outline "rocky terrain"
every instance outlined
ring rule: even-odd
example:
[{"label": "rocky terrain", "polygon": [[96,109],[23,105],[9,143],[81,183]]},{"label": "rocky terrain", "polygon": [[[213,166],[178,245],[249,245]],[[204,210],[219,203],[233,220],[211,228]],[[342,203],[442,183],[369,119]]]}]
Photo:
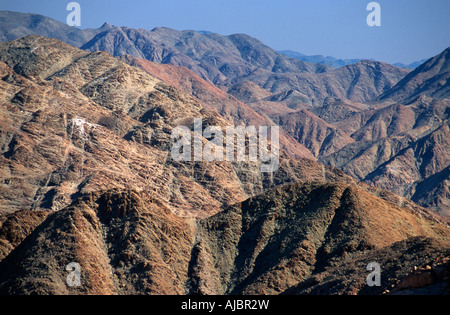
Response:
[{"label": "rocky terrain", "polygon": [[233,124],[210,108],[205,108],[198,99],[166,84],[138,68],[129,66],[104,52],[88,53],[65,44],[57,40],[34,36],[0,45],[0,57],[2,73],[1,145],[2,151],[1,159],[2,169],[1,212],[8,213],[27,208],[37,209],[41,208],[58,210],[70,204],[79,194],[113,188],[137,188],[151,191],[179,214],[203,216],[218,212],[226,199],[225,204],[243,201],[249,196],[283,183],[312,179],[333,178],[352,179],[337,170],[325,167],[311,160],[292,160],[283,151],[278,171],[270,176],[260,172],[257,163],[242,162],[232,164],[227,162],[207,163],[177,163],[171,159],[170,150],[172,146],[171,132],[174,127],[181,125],[192,126],[193,118],[202,118],[205,125],[224,126]]},{"label": "rocky terrain", "polygon": [[[321,163],[342,169],[349,175],[370,185],[389,190],[412,199],[423,206],[431,208],[446,214],[450,213],[448,177],[449,155],[448,130],[449,100],[444,94],[449,85],[446,81],[449,73],[447,69],[448,55],[447,51],[429,60],[395,84],[401,74],[385,85],[388,93],[376,88],[375,82],[382,82],[387,76],[380,77],[380,73],[396,73],[389,66],[377,74],[361,70],[364,62],[342,68],[326,73],[314,74],[315,79],[306,85],[315,90],[309,94],[303,94],[301,86],[296,90],[268,95],[262,92],[259,82],[244,83],[230,89],[230,93],[258,112],[268,117],[308,149]],[[284,85],[289,74],[279,74],[273,81],[277,87]],[[355,79],[341,93],[335,90],[342,87],[346,77]],[[328,85],[324,79],[333,78],[338,72],[341,83],[333,82]],[[354,77],[343,74],[358,69],[359,74]],[[310,74],[297,74],[295,79],[306,78]],[[421,80],[421,88],[410,88],[416,84]],[[366,66],[376,64],[372,62],[366,62]],[[270,87],[265,80],[264,87]],[[289,88],[281,86],[281,91]],[[374,88],[370,93],[368,87]],[[270,92],[270,88],[263,91]]]},{"label": "rocky terrain", "polygon": [[[185,70],[175,70],[180,73],[184,71],[184,79],[165,81],[175,84],[186,92],[202,99],[203,103],[210,104],[221,114],[237,123],[252,123],[257,125],[268,120],[280,126],[286,133],[283,148],[293,157],[317,158],[322,163],[340,168],[357,179],[411,198],[420,204],[445,213],[449,213],[447,176],[442,171],[449,165],[447,147],[443,136],[427,154],[435,154],[439,163],[429,164],[427,172],[422,171],[422,157],[416,162],[418,154],[412,156],[412,160],[401,164],[406,167],[407,176],[403,177],[401,171],[393,174],[383,165],[390,160],[398,160],[397,155],[409,145],[420,140],[424,143],[429,141],[428,134],[436,129],[445,132],[448,103],[445,99],[430,99],[431,105],[417,105],[417,97],[412,102],[394,103],[395,99],[387,96],[404,83],[400,81],[428,69],[440,68],[436,70],[427,70],[427,77],[445,77],[446,53],[426,62],[413,72],[380,62],[364,60],[335,70],[327,69],[321,72],[289,67],[281,71],[271,69],[254,59],[252,66],[256,69],[250,73],[223,72],[219,66],[226,61],[222,60],[215,65],[227,79],[229,83],[218,83],[203,73],[212,67],[203,64],[203,54],[219,54],[224,47],[233,52],[229,37],[220,41],[223,47],[211,42],[212,38],[218,41],[219,35],[191,33],[192,37],[185,39],[187,33],[164,29],[157,29],[147,33],[130,29],[116,29],[98,35],[84,48],[90,50],[104,50],[117,55],[127,53],[159,63],[159,66],[142,59],[124,57],[129,63],[155,75],[167,72],[156,69],[166,63],[186,66],[208,81],[216,83],[229,93],[222,94],[217,88],[213,93],[225,95],[227,105],[211,95],[212,88],[205,94],[206,81],[199,85],[199,78],[192,79],[192,73],[187,74]],[[119,33],[135,41],[148,42],[151,47],[168,47],[167,41],[172,47],[177,39],[185,43],[176,52],[195,61],[201,70],[189,64],[136,53],[128,50],[119,52],[113,50],[107,44],[115,41],[104,39],[109,36],[118,36]],[[259,42],[246,38],[247,46],[258,52],[257,57],[266,56],[268,60],[273,60],[273,52]],[[420,184],[427,181],[426,191],[416,191]],[[410,91],[404,91],[404,95],[416,95]],[[420,165],[410,169],[411,163]],[[237,45],[236,36],[232,45]],[[446,83],[439,79],[444,88]],[[157,44],[164,39],[164,45]],[[230,94],[236,98],[230,101]],[[293,146],[294,142],[302,144]]]},{"label": "rocky terrain", "polygon": [[[439,294],[449,294],[450,205],[448,49],[412,71],[376,61],[363,60],[337,69],[286,57],[245,34],[228,35],[157,28],[151,31],[106,25],[94,31],[60,27],[59,22],[36,15],[0,11],[0,104],[0,293],[5,294]],[[186,125],[194,135],[194,118],[202,118],[203,129],[212,126],[280,126],[280,164],[275,173],[261,173],[260,162],[177,162],[171,158],[173,128]],[[65,266],[72,261],[81,264],[83,285],[78,288],[67,287]],[[367,265],[375,261],[382,266],[382,286],[367,287]],[[201,137],[202,144],[210,144],[212,139]]]},{"label": "rocky terrain", "polygon": [[346,98],[355,101],[366,101],[377,97],[391,88],[411,71],[383,63],[366,60],[337,69],[317,63],[310,63],[286,56],[272,49],[261,42],[244,34],[237,34],[226,36],[211,33],[203,34],[193,31],[178,31],[167,28],[157,28],[150,31],[123,27],[112,27],[99,34],[80,48],[90,51],[105,51],[114,56],[130,55],[137,58],[163,64],[169,64],[186,67],[204,79],[226,91],[247,81],[252,82],[275,95],[295,91],[302,95],[304,103],[316,105],[320,105],[326,97]]},{"label": "rocky terrain", "polygon": [[440,54],[432,58],[402,79],[394,88],[383,94],[380,98],[394,100],[400,102],[408,102],[420,95],[424,95],[429,97],[441,99],[448,99],[450,96],[450,86],[449,82],[450,78],[450,47]]},{"label": "rocky terrain", "polygon": [[167,28],[156,28],[150,31],[142,29],[134,29],[126,27],[114,27],[99,34],[80,48],[93,52],[99,50],[108,52],[115,57],[127,54],[142,59],[146,59],[153,62],[183,66],[191,70],[206,80],[222,88],[229,87],[235,82],[246,76],[252,75],[256,72],[275,73],[300,72],[313,73],[328,71],[329,67],[319,64],[307,63],[294,58],[290,58],[277,52],[256,39],[244,34],[236,34],[227,36],[211,33],[203,34],[193,31],[178,31]]},{"label": "rocky terrain", "polygon": [[[398,293],[417,289],[420,282],[410,280],[412,270],[442,259],[450,254],[450,229],[434,214],[424,209],[410,209],[397,206],[350,184],[338,183],[311,182],[283,186],[230,207],[215,216],[196,220],[181,218],[148,193],[125,190],[114,190],[86,194],[71,205],[57,212],[42,215],[33,220],[28,213],[21,216],[32,231],[0,264],[0,293],[5,294],[205,294],[211,295],[234,294],[270,295],[277,294],[381,294],[395,286]],[[366,265],[373,261],[381,263],[383,270],[382,287],[368,287]],[[71,261],[81,265],[81,287],[69,287],[66,282],[68,272],[64,269]],[[436,262],[432,267],[440,271],[441,293],[448,293],[448,276],[445,272],[445,264]],[[0,230],[3,241],[11,236],[10,218]],[[420,288],[435,285],[435,280],[421,283]]]},{"label": "rocky terrain", "polygon": [[[194,97],[206,108],[213,109],[228,121],[231,125],[240,126],[256,126],[254,127],[276,125],[272,120],[265,115],[259,113],[236,98],[204,80],[194,73],[185,67],[154,63],[147,60],[135,58],[129,55],[119,57],[121,60],[128,64],[139,68],[170,85]],[[296,158],[316,159],[311,152],[288,133],[281,129],[280,140],[280,146],[289,157]]]},{"label": "rocky terrain", "polygon": [[5,42],[21,38],[30,35],[39,35],[51,38],[55,38],[76,47],[80,47],[96,35],[108,29],[110,26],[106,23],[101,27],[97,29],[79,29],[74,27],[70,27],[66,24],[42,15],[30,13],[23,13],[7,11],[0,11],[0,42]]}]

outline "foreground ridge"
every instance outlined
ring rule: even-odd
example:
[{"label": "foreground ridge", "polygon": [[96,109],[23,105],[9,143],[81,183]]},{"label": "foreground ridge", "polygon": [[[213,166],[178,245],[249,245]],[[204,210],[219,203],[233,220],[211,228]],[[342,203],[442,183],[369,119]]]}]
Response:
[{"label": "foreground ridge", "polygon": [[[306,293],[327,294],[380,294],[404,278],[413,267],[429,264],[433,260],[450,254],[450,229],[447,225],[419,211],[396,206],[349,184],[312,182],[282,186],[265,194],[251,198],[209,218],[193,220],[178,217],[160,202],[144,192],[117,190],[90,194],[77,200],[70,206],[56,213],[48,214],[43,224],[31,223],[31,234],[0,263],[0,293],[7,294],[202,294],[213,295],[236,294],[302,294]],[[366,264],[373,261],[380,263],[385,276],[381,287],[369,288],[366,283]],[[65,266],[72,262],[80,263],[82,284],[78,289],[67,286]]]}]

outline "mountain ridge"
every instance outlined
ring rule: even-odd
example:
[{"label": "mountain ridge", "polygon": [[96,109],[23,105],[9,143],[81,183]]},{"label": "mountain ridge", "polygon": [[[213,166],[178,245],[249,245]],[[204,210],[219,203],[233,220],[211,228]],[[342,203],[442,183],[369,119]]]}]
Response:
[{"label": "mountain ridge", "polygon": [[80,47],[98,33],[105,31],[112,26],[107,23],[103,24],[99,29],[86,29],[82,30],[74,27],[71,27],[64,23],[42,15],[31,13],[23,13],[8,11],[0,11],[0,42],[10,41],[13,40],[30,35],[39,35],[58,39],[68,44],[76,47]]},{"label": "mountain ridge", "polygon": [[394,87],[379,97],[383,100],[389,99],[395,101],[409,102],[418,96],[423,95],[435,98],[449,98],[450,96],[449,86],[450,68],[450,47],[449,47],[436,56],[428,60],[409,74]]},{"label": "mountain ridge", "polygon": [[[105,31],[95,34],[87,47],[95,51],[83,50],[53,38],[31,35],[0,44],[0,294],[150,294],[169,295],[382,294],[449,293],[450,255],[450,165],[448,75],[448,49],[411,71],[384,63],[366,60],[336,69],[288,59],[256,39],[244,34],[225,36],[213,33],[156,28],[152,31],[103,25]],[[174,128],[182,125],[195,134],[195,118],[202,119],[202,129],[215,125],[223,131],[229,125],[277,125],[281,126],[279,168],[272,173],[261,173],[260,162],[177,162],[169,155],[175,140],[170,136]],[[381,287],[368,287],[366,280],[369,262],[381,263],[383,274]],[[73,288],[67,284],[66,265],[75,262],[81,266],[82,286]],[[201,137],[202,144],[210,144],[212,139]],[[155,57],[155,63],[142,58]],[[112,49],[113,55],[99,48]]]},{"label": "mountain ridge", "polygon": [[[299,52],[294,51],[290,50],[282,50],[278,52],[286,55],[286,56],[313,63],[319,63],[324,64],[330,66],[334,68],[339,68],[348,65],[356,63],[363,60],[369,60],[373,61],[375,60],[370,58],[358,59],[344,59],[336,58],[331,56],[317,55],[306,55]],[[403,63],[399,62],[395,63],[390,63],[393,65],[402,68],[411,69],[413,70],[429,59],[421,59],[423,60],[413,62],[408,64]]]},{"label": "mountain ridge", "polygon": [[[405,265],[385,264],[385,272],[396,273],[396,277],[383,280],[383,285],[369,290],[365,283],[366,275],[356,271],[349,282],[341,282],[340,286],[325,287],[321,294],[357,294],[361,292],[380,294],[406,276],[413,267],[449,254],[449,227],[421,213],[397,207],[358,189],[353,185],[314,182],[281,186],[263,195],[253,197],[214,216],[195,222],[177,217],[159,201],[144,192],[117,190],[89,194],[75,201],[71,206],[49,215],[25,240],[0,263],[0,293],[5,294],[195,294],[271,295],[313,287],[319,282],[311,283],[310,278],[325,277],[323,273],[333,268],[349,268],[349,262],[370,256],[375,262],[408,254],[410,258]],[[80,264],[83,286],[70,288],[65,283],[65,276],[59,268],[75,261]],[[421,245],[420,251],[410,249]],[[39,268],[43,262],[49,268]],[[358,265],[365,271],[365,266]]]}]

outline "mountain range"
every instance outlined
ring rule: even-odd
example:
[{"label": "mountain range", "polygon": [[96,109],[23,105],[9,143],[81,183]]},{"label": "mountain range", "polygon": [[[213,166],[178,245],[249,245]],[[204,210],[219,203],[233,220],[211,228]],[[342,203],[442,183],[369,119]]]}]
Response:
[{"label": "mountain range", "polygon": [[[147,30],[105,25],[98,29],[79,30],[43,16],[2,11],[0,17],[0,185],[0,294],[411,294],[420,293],[444,294],[449,292],[450,223],[449,48],[412,70],[372,60],[361,60],[338,68],[289,57],[244,34],[225,36],[209,32],[179,31],[166,28]],[[179,125],[194,129],[194,118],[202,118],[203,126],[280,126],[280,167],[273,173],[260,173],[260,162],[177,162],[171,158],[172,130]],[[366,286],[367,264],[374,261],[382,263],[385,276],[380,287]],[[72,262],[81,264],[83,287],[68,288],[64,266]],[[204,144],[212,139],[202,138]]]},{"label": "mountain range", "polygon": [[[306,55],[295,51],[289,50],[283,50],[279,52],[289,57],[295,58],[307,62],[324,64],[330,66],[334,68],[339,68],[348,65],[356,63],[363,60],[361,59],[339,59],[331,56],[315,55]],[[399,63],[394,63],[393,65],[401,68],[412,69],[416,68],[426,61],[426,59],[421,60],[409,64]]]}]

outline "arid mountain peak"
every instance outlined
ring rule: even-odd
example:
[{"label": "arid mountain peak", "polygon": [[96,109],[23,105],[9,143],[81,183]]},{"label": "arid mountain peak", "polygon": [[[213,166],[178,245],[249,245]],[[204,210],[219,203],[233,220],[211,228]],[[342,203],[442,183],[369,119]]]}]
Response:
[{"label": "arid mountain peak", "polygon": [[79,48],[97,34],[108,29],[107,24],[97,29],[87,29],[83,30],[76,28],[42,15],[29,13],[23,13],[7,11],[0,11],[0,42],[5,42],[21,38],[30,35],[38,35],[58,39],[66,43]]},{"label": "arid mountain peak", "polygon": [[441,99],[450,98],[450,46],[440,54],[430,59],[410,73],[394,87],[381,96],[381,99],[388,99],[396,101],[408,102],[416,98],[420,95]]},{"label": "arid mountain peak", "polygon": [[[202,118],[206,125],[225,126],[232,124],[211,107],[204,108],[200,99],[179,90],[135,67],[130,66],[104,52],[87,53],[54,39],[33,36],[0,45],[1,59],[8,63],[0,63],[2,78],[2,130],[1,157],[3,185],[2,194],[2,212],[10,213],[22,209],[60,209],[68,205],[81,194],[115,188],[136,188],[151,191],[171,209],[181,215],[200,217],[220,211],[223,204],[235,203],[280,184],[310,179],[335,178],[352,181],[341,173],[309,160],[290,160],[285,154],[280,162],[281,167],[275,174],[265,175],[260,172],[258,163],[176,163],[170,158],[171,130],[181,124],[190,125],[194,118]],[[245,112],[236,99],[206,88],[200,91],[237,110]],[[241,119],[253,117],[241,115]]]},{"label": "arid mountain peak", "polygon": [[[380,294],[403,277],[416,265],[422,265],[443,255],[448,255],[450,247],[450,229],[435,217],[423,210],[411,210],[394,205],[351,185],[335,183],[316,183],[285,185],[234,206],[214,216],[194,222],[176,216],[160,202],[146,193],[122,190],[92,193],[75,201],[71,206],[48,216],[42,224],[37,224],[32,233],[9,255],[0,264],[0,292],[5,294],[253,294],[271,295],[314,288],[319,282],[310,280],[328,277],[321,294],[356,294],[360,292]],[[371,289],[366,285],[365,262],[369,258],[384,263],[384,273],[396,273],[396,278],[384,278],[382,286]],[[82,286],[71,288],[66,285],[66,275],[62,267],[76,261],[81,267]],[[340,279],[341,273],[332,274],[332,270],[351,266],[356,269],[350,276],[350,281],[344,281],[338,286],[330,285],[330,278]],[[396,264],[388,261],[407,254],[410,260]],[[421,245],[420,253],[411,249]]]},{"label": "arid mountain peak", "polygon": [[150,31],[116,27],[104,32],[100,33],[81,48],[91,51],[104,50],[115,56],[128,55],[158,63],[170,64],[186,67],[204,79],[215,84],[220,87],[226,87],[241,77],[249,75],[258,70],[276,73],[289,72],[306,72],[310,73],[323,72],[329,70],[327,66],[306,63],[283,55],[268,47],[258,40],[243,34],[238,34],[227,36],[212,33],[203,34],[193,31],[178,31],[167,28],[156,28]]},{"label": "arid mountain peak", "polygon": [[[0,83],[0,294],[409,294],[425,292],[449,293],[450,222],[449,218],[450,146],[448,75],[449,48],[413,71],[376,61],[363,60],[336,69],[287,57],[247,34],[222,35],[204,31],[179,31],[163,27],[150,30],[104,25],[96,30],[79,30],[39,15],[0,12]],[[223,132],[227,126],[280,126],[279,167],[271,173],[261,172],[261,162],[240,162],[176,161],[171,153],[174,128],[182,126],[192,135],[198,134],[198,118],[203,129],[217,125]],[[383,267],[382,285],[373,288],[366,284],[367,265],[375,261]],[[81,267],[82,287],[73,288],[68,285],[66,266],[75,262]],[[201,136],[202,145],[212,144],[211,136]]]}]

